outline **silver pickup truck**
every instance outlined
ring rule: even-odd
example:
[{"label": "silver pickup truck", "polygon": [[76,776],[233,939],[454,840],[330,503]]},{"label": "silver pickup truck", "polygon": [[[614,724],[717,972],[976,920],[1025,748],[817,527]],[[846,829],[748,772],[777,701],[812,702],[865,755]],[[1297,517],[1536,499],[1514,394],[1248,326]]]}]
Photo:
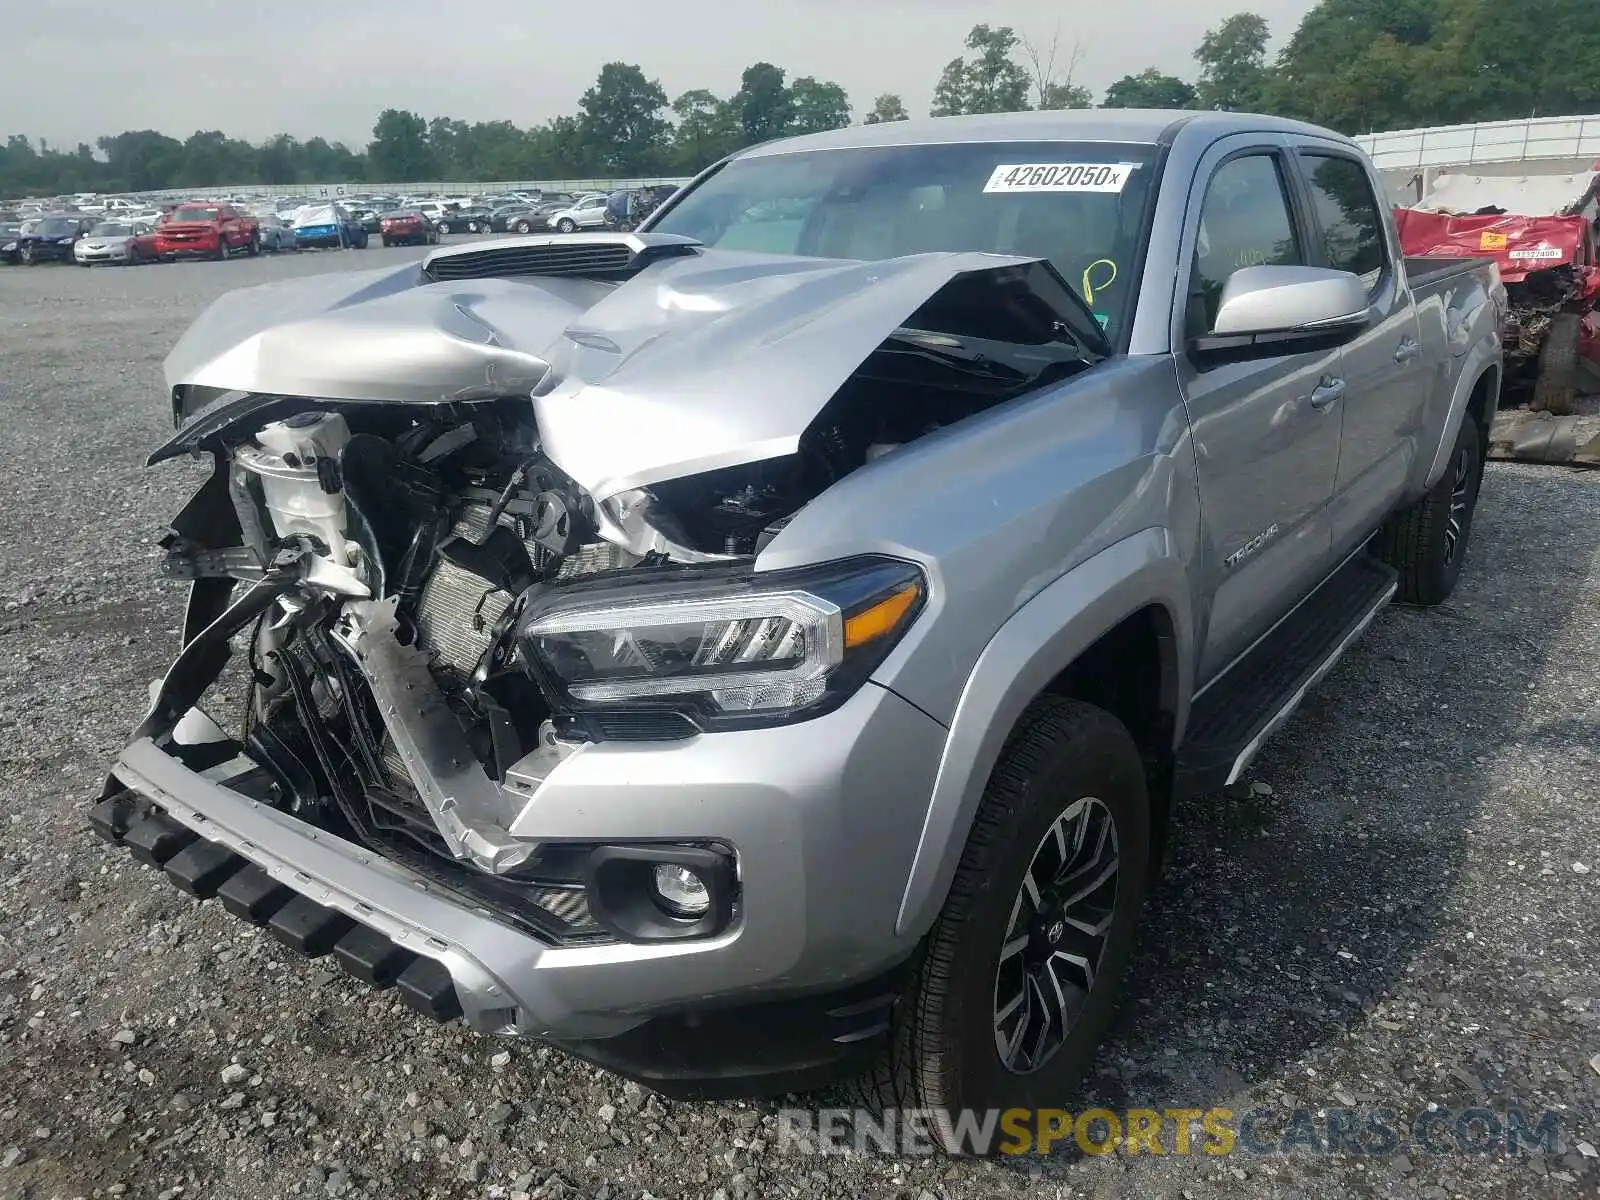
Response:
[{"label": "silver pickup truck", "polygon": [[164,537],[167,571],[192,583],[182,647],[93,810],[94,827],[175,882],[424,1011],[495,1035],[539,1037],[660,1089],[692,1094],[793,1090],[864,1071],[891,1101],[944,1110],[1060,1102],[1106,1026],[1176,802],[1237,779],[1261,744],[1389,601],[1442,602],[1462,570],[1501,373],[1502,290],[1492,263],[1404,261],[1369,164],[1346,138],[1277,119],[1218,113],[1050,112],[865,126],[752,148],[708,169],[633,234],[512,238],[441,250],[376,270],[318,275],[226,295],[183,336],[167,361],[176,434],[150,458],[209,457],[214,471]]}]

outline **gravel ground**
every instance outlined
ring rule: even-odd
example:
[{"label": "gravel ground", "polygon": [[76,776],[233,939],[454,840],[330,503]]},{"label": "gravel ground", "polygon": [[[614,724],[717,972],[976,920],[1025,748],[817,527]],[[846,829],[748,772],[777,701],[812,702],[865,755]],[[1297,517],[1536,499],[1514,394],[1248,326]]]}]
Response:
[{"label": "gravel ground", "polygon": [[[15,482],[0,525],[7,580],[0,587],[0,753],[0,1195],[33,1197],[520,1196],[903,1196],[913,1200],[991,1196],[1449,1196],[1596,1195],[1600,1183],[1600,673],[1600,474],[1495,465],[1488,471],[1467,575],[1454,603],[1436,611],[1389,611],[1260,758],[1251,787],[1187,810],[1120,1023],[1084,1099],[1113,1106],[1307,1110],[1382,1105],[1414,1117],[1432,1106],[1554,1109],[1565,1133],[1548,1154],[1071,1156],[999,1163],[868,1154],[809,1156],[780,1148],[773,1106],[667,1103],[543,1047],[501,1044],[427,1022],[319,964],[305,964],[210,904],[197,905],[86,831],[86,807],[176,642],[180,591],[156,577],[154,539],[196,480],[187,464],[144,471],[141,457],[169,428],[158,365],[175,336],[209,299],[233,285],[337,268],[352,256],[307,256],[119,270],[0,269],[0,469]],[[371,250],[353,257],[368,266],[419,252]]]}]

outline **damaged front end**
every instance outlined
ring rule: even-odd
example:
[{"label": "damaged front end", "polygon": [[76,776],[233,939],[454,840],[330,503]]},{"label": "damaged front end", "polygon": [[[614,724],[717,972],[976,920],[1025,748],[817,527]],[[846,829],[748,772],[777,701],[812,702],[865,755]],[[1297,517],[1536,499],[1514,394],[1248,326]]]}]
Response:
[{"label": "damaged front end", "polygon": [[[631,274],[472,280],[434,270],[400,288],[380,279],[319,313],[233,334],[205,352],[182,343],[174,392],[181,428],[151,459],[209,455],[213,472],[162,539],[167,573],[193,584],[182,647],[132,740],[166,749],[241,795],[379,856],[550,945],[649,940],[691,929],[606,903],[594,885],[599,858],[627,850],[555,835],[540,822],[539,789],[564,761],[605,740],[675,742],[712,732],[790,724],[830,711],[861,686],[925,605],[928,583],[916,563],[871,555],[787,571],[758,571],[757,558],[797,512],[842,478],[921,436],[1081,371],[1105,352],[1097,325],[1042,263],[953,254],[868,266],[689,254],[678,243]],[[729,864],[712,899],[715,933],[737,918],[735,851],[711,838],[670,844],[656,853]]]}]

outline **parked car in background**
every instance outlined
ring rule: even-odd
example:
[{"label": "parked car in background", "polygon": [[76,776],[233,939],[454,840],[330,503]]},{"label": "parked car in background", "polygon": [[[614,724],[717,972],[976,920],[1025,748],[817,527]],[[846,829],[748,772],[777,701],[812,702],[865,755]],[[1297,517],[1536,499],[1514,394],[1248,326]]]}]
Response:
[{"label": "parked car in background", "polygon": [[33,265],[40,262],[52,261],[73,262],[75,244],[98,222],[96,217],[80,214],[50,214],[22,222],[16,241],[16,260],[23,265]]},{"label": "parked car in background", "polygon": [[139,235],[151,233],[151,226],[124,221],[99,221],[74,246],[74,260],[81,266],[88,267],[97,264],[131,265],[141,261],[147,244],[138,242]]},{"label": "parked car in background", "polygon": [[21,220],[0,220],[0,262],[15,265],[18,260],[17,255],[22,224]]},{"label": "parked car in background", "polygon": [[553,196],[538,202],[520,202],[503,206],[494,210],[491,215],[490,228],[492,232],[512,232],[525,234],[549,229],[549,217],[572,205],[576,199],[570,196]]},{"label": "parked car in background", "polygon": [[147,223],[135,221],[134,225],[141,230],[130,239],[130,251],[137,256],[136,261],[153,263],[163,261],[158,251],[156,227]]},{"label": "parked car in background", "polygon": [[294,229],[297,245],[301,248],[313,247],[366,249],[368,242],[368,234],[359,221],[340,205],[310,205],[301,209],[294,219]]},{"label": "parked car in background", "polygon": [[603,195],[590,195],[565,208],[559,209],[547,217],[547,225],[561,233],[571,233],[581,229],[592,229],[601,228],[605,225],[607,197]]},{"label": "parked car in background", "polygon": [[261,246],[263,250],[280,252],[297,249],[298,243],[296,235],[292,226],[275,213],[270,213],[258,218]]},{"label": "parked car in background", "polygon": [[398,210],[384,215],[380,222],[380,230],[383,246],[403,244],[437,244],[439,240],[439,229],[426,215],[417,210]]},{"label": "parked car in background", "polygon": [[257,219],[230,204],[199,201],[178,205],[156,229],[158,253],[163,257],[206,257],[223,260],[239,250],[254,256],[260,253],[260,235]]},{"label": "parked car in background", "polygon": [[435,221],[441,233],[469,233],[490,232],[492,227],[492,211],[481,206],[471,206],[447,211]]}]

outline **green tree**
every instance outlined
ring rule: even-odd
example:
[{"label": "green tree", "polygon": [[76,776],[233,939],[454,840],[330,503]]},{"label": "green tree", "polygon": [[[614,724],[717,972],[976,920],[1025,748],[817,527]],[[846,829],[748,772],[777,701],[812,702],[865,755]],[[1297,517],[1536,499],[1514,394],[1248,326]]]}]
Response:
[{"label": "green tree", "polygon": [[139,130],[98,139],[97,145],[106,158],[112,175],[121,181],[124,187],[131,190],[153,190],[174,186],[183,167],[184,159],[183,144],[168,136],[149,130]]},{"label": "green tree", "polygon": [[794,115],[791,131],[798,134],[818,132],[841,128],[850,125],[851,106],[844,88],[837,83],[821,81],[809,76],[795,78],[789,89]]},{"label": "green tree", "polygon": [[1111,83],[1101,104],[1106,108],[1136,108],[1185,109],[1195,107],[1198,98],[1195,87],[1181,79],[1151,67],[1137,74],[1127,75]]},{"label": "green tree", "polygon": [[621,174],[645,172],[657,165],[670,127],[662,115],[668,100],[659,82],[648,79],[637,65],[614,62],[603,65],[596,83],[584,93],[579,102],[583,130],[590,157],[604,170]]},{"label": "green tree", "polygon": [[381,181],[398,182],[415,182],[437,177],[437,165],[428,142],[428,125],[420,115],[405,110],[385,109],[380,113],[373,130],[373,139],[368,148],[368,156],[373,174]]},{"label": "green tree", "polygon": [[899,94],[882,94],[875,99],[872,108],[864,118],[864,124],[872,124],[908,120],[909,116]]},{"label": "green tree", "polygon": [[1029,108],[1030,77],[1014,58],[1022,42],[1011,26],[992,28],[985,23],[972,27],[964,45],[969,54],[947,64],[935,89],[932,112],[934,116],[1021,111]]},{"label": "green tree", "polygon": [[1269,28],[1265,19],[1254,13],[1242,12],[1230,16],[1219,26],[1206,32],[1194,56],[1201,68],[1198,88],[1200,105],[1205,108],[1232,111],[1258,110],[1263,104],[1269,75],[1266,56]]},{"label": "green tree", "polygon": [[1087,109],[1093,107],[1093,93],[1085,87],[1067,82],[1051,82],[1046,84],[1038,99],[1036,107],[1042,110]]},{"label": "green tree", "polygon": [[729,102],[741,129],[744,145],[754,144],[782,136],[793,128],[795,121],[794,99],[786,81],[786,71],[770,63],[758,61],[743,72],[740,89]]},{"label": "green tree", "polygon": [[741,128],[732,107],[707,89],[693,89],[680,94],[671,104],[677,123],[674,133],[673,161],[678,170],[695,173],[738,148],[741,140]]}]

